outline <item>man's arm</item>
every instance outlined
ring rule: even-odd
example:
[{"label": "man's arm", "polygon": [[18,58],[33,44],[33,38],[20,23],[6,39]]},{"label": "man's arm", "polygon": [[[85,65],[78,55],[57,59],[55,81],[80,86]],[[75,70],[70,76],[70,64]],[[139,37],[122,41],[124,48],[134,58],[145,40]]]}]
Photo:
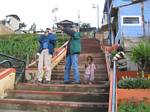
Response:
[{"label": "man's arm", "polygon": [[64,28],[63,31],[64,32],[72,37],[74,36],[75,32],[76,31],[71,30],[68,28]]},{"label": "man's arm", "polygon": [[54,47],[56,44],[57,39],[56,35],[52,34],[50,34],[48,38],[49,40],[49,44],[52,44]]},{"label": "man's arm", "polygon": [[64,28],[63,26],[59,25],[59,28],[65,33],[72,37],[74,36],[75,32],[76,31],[71,30],[68,28]]}]

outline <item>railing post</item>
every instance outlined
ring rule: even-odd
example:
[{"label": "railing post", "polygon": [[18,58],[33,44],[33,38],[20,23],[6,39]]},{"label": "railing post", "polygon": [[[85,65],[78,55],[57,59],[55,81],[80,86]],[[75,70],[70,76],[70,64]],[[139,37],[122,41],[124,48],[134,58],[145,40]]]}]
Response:
[{"label": "railing post", "polygon": [[112,89],[113,87],[112,91],[112,95],[113,93],[112,98],[112,112],[116,112],[116,61],[113,61],[113,82],[112,87],[113,85]]}]

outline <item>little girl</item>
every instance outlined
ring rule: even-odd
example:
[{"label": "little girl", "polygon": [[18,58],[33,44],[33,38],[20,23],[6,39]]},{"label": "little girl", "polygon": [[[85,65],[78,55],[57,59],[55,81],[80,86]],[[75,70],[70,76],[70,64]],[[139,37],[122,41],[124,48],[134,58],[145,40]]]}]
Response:
[{"label": "little girl", "polygon": [[95,64],[93,62],[93,57],[92,56],[88,56],[87,59],[87,61],[85,65],[85,72],[84,77],[85,83],[87,83],[92,84],[94,81],[94,73],[96,69]]}]

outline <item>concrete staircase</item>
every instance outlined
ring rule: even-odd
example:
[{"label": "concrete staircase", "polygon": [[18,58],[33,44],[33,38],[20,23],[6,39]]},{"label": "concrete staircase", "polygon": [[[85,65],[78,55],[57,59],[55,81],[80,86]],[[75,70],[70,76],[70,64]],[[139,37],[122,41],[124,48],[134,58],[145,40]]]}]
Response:
[{"label": "concrete staircase", "polygon": [[[21,83],[17,85],[15,90],[10,90],[6,91],[7,94],[5,99],[1,99],[0,102],[0,112],[108,112],[109,86],[109,85],[105,63],[104,55],[101,50],[100,52],[100,47],[99,42],[95,39],[82,39],[82,52],[79,57],[79,68],[81,80],[83,83],[84,65],[87,56],[90,55],[94,57],[94,61],[96,65],[97,68],[95,76],[95,83],[91,85],[80,83],[82,84],[63,84],[64,68],[65,60],[62,60],[57,67],[54,68],[52,75],[52,84],[41,84],[25,83]],[[73,75],[71,72],[71,80],[73,80]]]}]

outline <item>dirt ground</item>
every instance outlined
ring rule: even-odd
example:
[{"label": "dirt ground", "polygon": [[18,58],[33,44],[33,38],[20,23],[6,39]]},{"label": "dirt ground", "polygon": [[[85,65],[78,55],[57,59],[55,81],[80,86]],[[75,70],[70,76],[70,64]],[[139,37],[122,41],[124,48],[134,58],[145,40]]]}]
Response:
[{"label": "dirt ground", "polygon": [[9,28],[3,25],[0,25],[0,35],[11,34],[15,33]]}]

